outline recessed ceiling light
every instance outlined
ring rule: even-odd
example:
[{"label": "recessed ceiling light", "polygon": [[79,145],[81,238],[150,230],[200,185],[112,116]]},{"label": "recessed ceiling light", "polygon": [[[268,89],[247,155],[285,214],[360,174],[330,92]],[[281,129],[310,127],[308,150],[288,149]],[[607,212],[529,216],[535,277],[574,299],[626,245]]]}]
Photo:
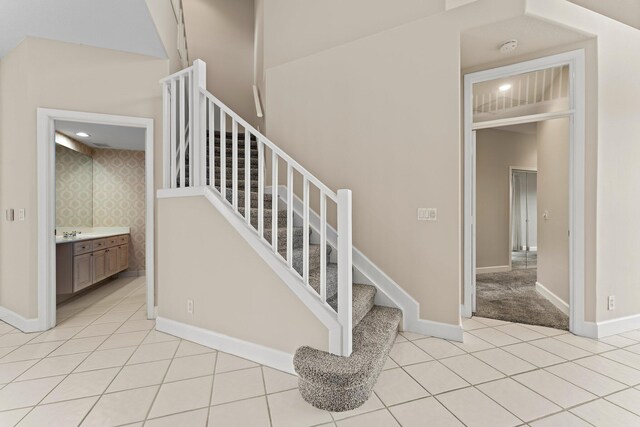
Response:
[{"label": "recessed ceiling light", "polygon": [[500,86],[499,85],[499,90],[502,92],[506,91],[510,89],[511,89],[512,85],[510,84],[504,84]]},{"label": "recessed ceiling light", "polygon": [[74,135],[85,138],[91,136],[88,133],[84,132],[78,132]]}]

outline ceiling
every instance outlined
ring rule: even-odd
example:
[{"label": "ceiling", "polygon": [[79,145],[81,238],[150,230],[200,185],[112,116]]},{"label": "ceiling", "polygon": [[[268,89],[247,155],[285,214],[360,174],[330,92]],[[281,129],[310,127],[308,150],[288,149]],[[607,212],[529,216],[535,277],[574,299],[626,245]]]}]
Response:
[{"label": "ceiling", "polygon": [[540,51],[588,39],[587,35],[579,33],[527,16],[522,16],[513,19],[471,29],[461,34],[461,68],[463,69],[505,60],[508,56],[499,52],[499,47],[506,41],[513,39],[518,40],[518,47],[512,55],[519,56]]},{"label": "ceiling", "polygon": [[[55,121],[55,130],[67,136],[83,143],[93,148],[106,148],[128,150],[145,151],[145,128],[139,128],[109,125],[64,121]],[[91,136],[85,138],[76,136],[76,132],[86,132]],[[109,145],[107,147],[94,145],[97,143]]]},{"label": "ceiling", "polygon": [[14,48],[25,38],[30,36],[117,50],[163,58],[167,56],[147,7],[145,0],[0,0],[0,59]]}]

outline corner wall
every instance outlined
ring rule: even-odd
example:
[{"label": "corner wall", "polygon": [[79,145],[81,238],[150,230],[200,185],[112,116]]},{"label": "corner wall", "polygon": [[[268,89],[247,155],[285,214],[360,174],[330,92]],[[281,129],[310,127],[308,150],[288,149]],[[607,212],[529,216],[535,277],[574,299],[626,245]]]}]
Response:
[{"label": "corner wall", "polygon": [[[196,196],[158,199],[158,286],[160,295],[158,316],[292,354],[302,345],[308,345],[320,349],[328,350],[328,330],[287,287],[277,275],[204,197]],[[194,314],[187,313],[187,299],[194,300]]]},{"label": "corner wall", "polygon": [[0,305],[28,319],[37,318],[37,220],[36,111],[38,107],[153,118],[155,146],[155,189],[161,185],[162,155],[161,91],[158,81],[169,73],[169,60],[99,48],[35,38],[28,38],[0,61],[0,209],[26,208],[26,220],[13,222],[0,221]]}]

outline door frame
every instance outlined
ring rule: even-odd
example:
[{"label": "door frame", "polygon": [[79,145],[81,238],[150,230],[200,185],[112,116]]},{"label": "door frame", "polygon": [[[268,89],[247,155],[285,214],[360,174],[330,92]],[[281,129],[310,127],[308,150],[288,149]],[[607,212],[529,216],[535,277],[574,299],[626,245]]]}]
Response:
[{"label": "door frame", "polygon": [[103,114],[44,108],[37,108],[37,193],[38,207],[37,211],[38,235],[37,249],[38,314],[37,323],[39,332],[56,326],[56,247],[55,236],[52,232],[55,228],[55,121],[60,120],[142,128],[145,129],[145,200],[146,204],[145,249],[147,300],[147,317],[151,320],[155,315],[154,304],[155,300],[154,271],[154,152],[153,119],[149,118]]},{"label": "door frame", "polygon": [[509,233],[508,231],[509,239],[509,271],[513,270],[512,269],[512,249],[513,227],[513,172],[517,171],[528,172],[535,172],[537,175],[537,168],[529,167],[521,167],[509,166]]},{"label": "door frame", "polygon": [[[585,148],[585,51],[581,49],[464,75],[464,160],[463,239],[464,243],[463,256],[463,303],[461,307],[461,317],[471,317],[475,298],[475,273],[472,269],[475,265],[474,220],[476,216],[475,195],[475,166],[474,131],[493,127],[535,122],[564,117],[568,117],[570,122],[569,140],[569,231],[570,321],[570,331],[578,335],[589,336],[591,331],[586,324],[584,316],[585,284]],[[494,120],[473,125],[473,84],[544,69],[568,64],[570,77],[569,96],[569,109],[564,111],[538,114],[513,118]]]}]

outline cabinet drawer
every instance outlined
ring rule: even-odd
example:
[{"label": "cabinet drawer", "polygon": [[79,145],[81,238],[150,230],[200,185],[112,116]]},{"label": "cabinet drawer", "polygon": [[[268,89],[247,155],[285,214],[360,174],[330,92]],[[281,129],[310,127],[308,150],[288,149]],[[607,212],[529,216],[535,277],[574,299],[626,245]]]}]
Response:
[{"label": "cabinet drawer", "polygon": [[127,235],[122,235],[120,236],[116,236],[116,237],[118,240],[118,245],[120,245],[127,244],[129,241],[129,236]]},{"label": "cabinet drawer", "polygon": [[108,238],[105,238],[101,239],[93,240],[93,250],[95,251],[104,249],[108,247]]},{"label": "cabinet drawer", "polygon": [[112,236],[114,237],[110,237],[103,239],[107,241],[107,243],[106,247],[109,248],[116,246],[119,244],[118,241],[118,236]]},{"label": "cabinet drawer", "polygon": [[92,251],[93,249],[93,241],[82,241],[84,242],[80,242],[74,243],[73,248],[74,255],[78,255],[87,253]]}]

